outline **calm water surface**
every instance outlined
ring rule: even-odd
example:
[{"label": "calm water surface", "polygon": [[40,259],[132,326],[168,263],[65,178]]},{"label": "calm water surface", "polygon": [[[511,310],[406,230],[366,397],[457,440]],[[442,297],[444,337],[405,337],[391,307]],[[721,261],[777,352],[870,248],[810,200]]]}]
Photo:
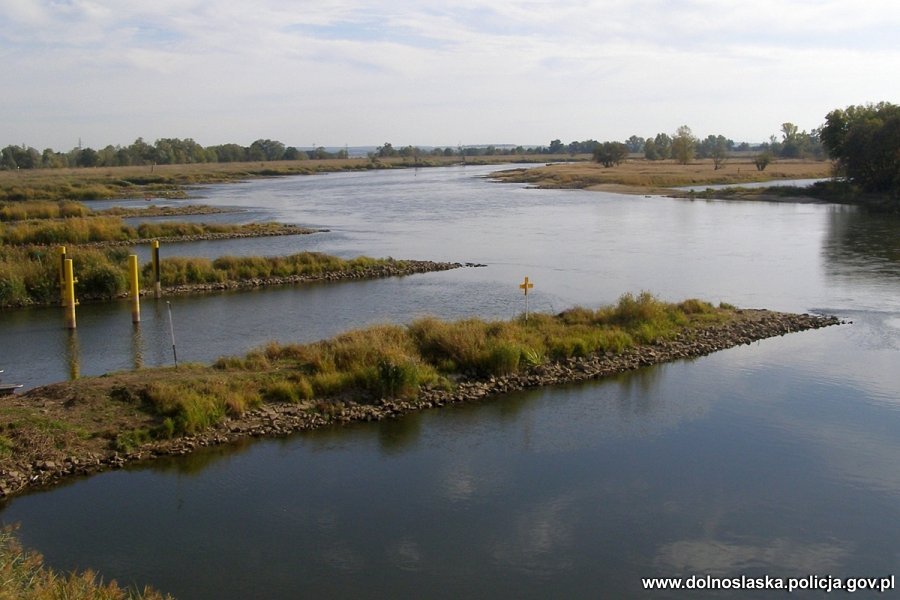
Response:
[{"label": "calm water surface", "polygon": [[[610,380],[515,394],[483,404],[432,411],[395,421],[267,440],[91,478],[8,502],[0,515],[4,523],[21,522],[21,537],[59,568],[92,567],[121,582],[149,583],[182,598],[401,597],[617,597],[641,595],[640,577],[707,575],[883,577],[900,571],[900,220],[833,206],[672,200],[574,191],[536,191],[481,179],[491,169],[472,167],[273,179],[199,189],[205,202],[242,211],[214,219],[283,221],[331,230],[317,235],[166,246],[164,255],[281,254],[302,250],[478,262],[488,267],[391,279],[173,299],[179,359],[206,361],[271,340],[313,340],[368,322],[408,321],[418,315],[508,317],[523,309],[516,285],[527,274],[536,284],[531,306],[543,311],[613,302],[622,292],[649,289],[669,300],[694,296],[738,305],[837,314],[853,324],[763,341],[699,359],[646,369]],[[0,359],[8,373],[29,384],[171,361],[165,305],[145,301],[141,327],[131,328],[128,304],[80,307],[78,333],[69,336],[56,309],[0,313]]]}]

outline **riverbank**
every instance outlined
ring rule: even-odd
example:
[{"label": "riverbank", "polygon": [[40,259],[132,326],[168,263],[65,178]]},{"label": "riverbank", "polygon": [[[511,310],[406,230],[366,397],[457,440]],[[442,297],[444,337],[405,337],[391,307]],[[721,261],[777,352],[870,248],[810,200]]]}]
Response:
[{"label": "riverbank", "polygon": [[0,202],[35,200],[46,201],[152,197],[170,199],[188,198],[189,188],[199,185],[245,181],[250,179],[374,170],[516,163],[544,163],[558,161],[589,160],[589,155],[557,155],[496,155],[471,157],[441,156],[355,158],[233,163],[207,163],[85,168],[0,170]]},{"label": "riverbank", "polygon": [[[160,261],[160,281],[162,295],[178,295],[260,288],[269,286],[381,278],[485,265],[386,258],[374,258],[363,256],[347,259],[316,252],[303,252],[292,255],[270,257],[252,256],[224,256],[214,259],[199,257],[171,257]],[[0,245],[0,275],[5,281],[0,287],[0,309],[13,309],[28,306],[53,306],[59,303],[55,259],[56,255],[47,248],[5,248]],[[127,251],[113,248],[89,248],[83,246],[70,248],[70,255],[76,263],[75,272],[78,277],[75,290],[79,302],[101,302],[129,296]],[[152,261],[141,267],[139,279],[143,284],[142,295],[154,294]]]},{"label": "riverbank", "polygon": [[[573,309],[555,316],[533,315],[526,326],[522,321],[483,323],[473,319],[449,324],[426,318],[407,327],[383,326],[304,346],[268,346],[241,358],[222,359],[210,367],[194,365],[141,370],[46,386],[0,401],[0,496],[4,497],[85,475],[169,455],[187,454],[205,446],[230,443],[250,437],[275,436],[339,424],[395,418],[410,412],[462,402],[478,401],[510,391],[594,379],[654,364],[695,357],[774,336],[838,324],[837,318],[711,306],[692,299],[672,306],[643,295],[637,299],[625,295],[617,307],[597,310]],[[412,343],[420,354],[410,354]]]},{"label": "riverbank", "polygon": [[[252,289],[274,286],[353,280],[373,279],[404,276],[423,273],[450,270],[467,266],[485,266],[483,265],[465,264],[454,262],[439,262],[423,260],[402,260],[387,258],[378,260],[374,265],[351,269],[326,270],[318,273],[283,276],[256,277],[218,282],[186,284],[162,287],[162,296],[169,296]],[[152,290],[146,289],[141,291],[141,295],[148,296],[153,294]],[[124,298],[129,296],[124,293],[118,296]]]},{"label": "riverbank", "polygon": [[811,185],[802,187],[786,185],[750,188],[738,186],[721,189],[710,189],[685,191],[681,190],[666,194],[676,198],[779,202],[833,204],[849,204],[861,206],[872,211],[894,213],[900,212],[900,200],[889,195],[866,193],[847,181],[830,179],[815,182]]},{"label": "riverbank", "polygon": [[666,195],[675,192],[674,188],[695,185],[738,185],[742,183],[795,179],[817,179],[831,176],[831,163],[823,161],[781,160],[772,163],[763,171],[758,171],[750,158],[728,160],[720,169],[715,169],[712,160],[698,160],[686,165],[679,164],[672,160],[652,161],[641,159],[630,159],[615,167],[607,168],[597,163],[588,162],[573,164],[550,165],[525,169],[513,169],[492,173],[491,178],[499,182],[524,183],[539,189],[584,189],[594,191],[608,191],[621,193]]}]

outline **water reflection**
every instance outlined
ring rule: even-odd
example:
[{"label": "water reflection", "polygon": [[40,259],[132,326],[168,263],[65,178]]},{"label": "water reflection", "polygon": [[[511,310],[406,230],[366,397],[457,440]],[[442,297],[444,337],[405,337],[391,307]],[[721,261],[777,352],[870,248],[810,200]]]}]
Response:
[{"label": "water reflection", "polygon": [[683,540],[666,544],[660,548],[654,561],[655,569],[670,576],[681,576],[686,577],[700,573],[716,576],[733,576],[744,573],[749,577],[766,576],[774,564],[787,576],[805,577],[811,574],[821,574],[841,572],[841,567],[852,549],[845,544],[835,543],[805,543],[790,539],[779,538],[758,544],[732,542],[714,538],[707,539]]},{"label": "water reflection", "polygon": [[900,278],[900,215],[890,214],[852,207],[833,207],[828,216],[828,226],[822,245],[828,274],[835,277],[846,278],[860,278],[883,283],[885,277],[896,279]]},{"label": "water reflection", "polygon": [[183,456],[164,457],[142,464],[129,467],[129,470],[135,471],[150,470],[162,473],[175,473],[179,475],[198,475],[207,469],[218,463],[225,462],[234,458],[252,448],[253,440],[249,439],[239,439],[226,445],[210,446]]},{"label": "water reflection", "polygon": [[390,419],[380,422],[378,429],[379,450],[386,454],[401,452],[417,443],[421,434],[421,420],[417,415],[413,414],[396,419]]}]

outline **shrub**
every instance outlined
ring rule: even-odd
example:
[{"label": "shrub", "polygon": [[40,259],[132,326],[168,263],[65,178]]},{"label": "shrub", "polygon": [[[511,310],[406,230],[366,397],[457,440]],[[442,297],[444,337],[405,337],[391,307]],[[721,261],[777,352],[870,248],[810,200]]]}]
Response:
[{"label": "shrub", "polygon": [[678,304],[677,307],[686,314],[690,315],[697,314],[707,314],[715,311],[713,305],[708,302],[702,301],[698,299],[687,299]]},{"label": "shrub", "polygon": [[191,385],[175,383],[152,383],[144,391],[144,398],[154,409],[159,414],[172,419],[175,433],[194,433],[202,430],[218,422],[225,414],[224,403],[201,385]]},{"label": "shrub", "polygon": [[268,384],[263,393],[264,398],[268,401],[273,402],[296,403],[300,400],[297,387],[286,381],[278,381]]},{"label": "shrub", "polygon": [[407,397],[413,395],[418,389],[420,382],[419,366],[411,360],[398,361],[383,357],[377,364],[376,369],[377,377],[373,382],[372,391],[380,397]]},{"label": "shrub", "polygon": [[110,264],[95,264],[79,273],[77,285],[80,293],[88,297],[110,299],[127,290],[127,281],[122,269]]},{"label": "shrub", "polygon": [[501,341],[489,349],[486,353],[481,368],[487,374],[501,376],[511,374],[518,371],[522,353],[522,349],[518,345]]},{"label": "shrub", "polygon": [[8,307],[23,306],[30,303],[30,299],[23,281],[18,275],[12,273],[5,269],[0,269],[0,307]]}]

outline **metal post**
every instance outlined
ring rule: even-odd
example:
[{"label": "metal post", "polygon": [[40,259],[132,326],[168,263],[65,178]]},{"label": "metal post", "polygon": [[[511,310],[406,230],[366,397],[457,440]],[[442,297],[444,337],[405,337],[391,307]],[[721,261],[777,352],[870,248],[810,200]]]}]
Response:
[{"label": "metal post", "polygon": [[66,246],[59,246],[60,261],[59,264],[59,275],[60,297],[61,305],[66,307],[66,282],[65,263],[67,255],[66,250]]},{"label": "metal post", "polygon": [[152,246],[152,260],[154,283],[154,294],[157,299],[161,297],[161,275],[159,247],[159,240],[153,240],[151,244]]},{"label": "metal post", "polygon": [[139,284],[138,259],[137,255],[129,255],[129,275],[132,305],[132,323],[140,323],[140,293]]},{"label": "metal post", "polygon": [[167,306],[170,328],[172,342],[173,358],[176,369],[178,365],[177,360],[177,356],[175,340],[174,328],[171,309],[171,305],[169,301],[166,301]]},{"label": "metal post", "polygon": [[73,267],[73,263],[72,259],[64,259],[66,301],[65,302],[66,327],[69,329],[76,329],[76,308],[77,302],[75,298],[74,285],[77,280],[74,278]]},{"label": "metal post", "polygon": [[519,285],[519,288],[523,290],[525,298],[525,314],[524,318],[526,325],[528,320],[528,291],[534,287],[533,283],[529,282],[529,278],[526,276],[523,283]]}]

